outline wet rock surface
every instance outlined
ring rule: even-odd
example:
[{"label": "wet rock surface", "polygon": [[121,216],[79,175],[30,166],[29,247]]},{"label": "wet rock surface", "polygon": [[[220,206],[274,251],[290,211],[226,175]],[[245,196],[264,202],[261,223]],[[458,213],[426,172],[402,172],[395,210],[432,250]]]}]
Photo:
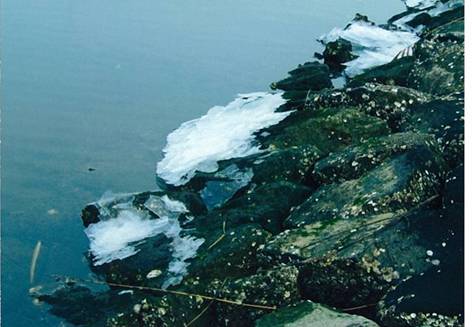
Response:
[{"label": "wet rock surface", "polygon": [[374,327],[379,325],[374,322],[362,317],[343,313],[322,305],[308,301],[304,301],[296,305],[281,309],[256,321],[256,327],[280,327],[284,326],[301,327],[321,327],[325,326],[342,327]]},{"label": "wet rock surface", "polygon": [[[280,123],[257,131],[254,140],[258,148],[246,157],[226,159],[218,162],[214,170],[196,171],[186,183],[177,186],[168,184],[158,177],[159,191],[107,196],[85,207],[82,213],[83,224],[91,241],[91,252],[86,255],[95,279],[86,281],[60,280],[53,289],[37,287],[30,293],[39,301],[48,303],[51,312],[76,325],[93,326],[280,326],[463,326],[464,163],[463,10],[460,2],[452,0],[434,4],[439,8],[451,5],[441,12],[412,8],[392,18],[383,28],[411,30],[419,36],[419,41],[386,64],[370,68],[355,76],[350,76],[345,87],[334,89],[330,78],[344,74],[345,63],[354,59],[352,44],[342,39],[327,43],[320,60],[303,64],[290,72],[288,77],[271,86],[284,92],[286,102],[276,110],[291,113]],[[357,16],[357,24],[372,24],[363,16]],[[144,235],[142,226],[151,229]]]}]

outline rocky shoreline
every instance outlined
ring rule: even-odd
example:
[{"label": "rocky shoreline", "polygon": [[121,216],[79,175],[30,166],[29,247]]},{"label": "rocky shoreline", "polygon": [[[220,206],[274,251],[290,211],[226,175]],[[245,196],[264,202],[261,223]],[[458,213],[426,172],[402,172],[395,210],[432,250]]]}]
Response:
[{"label": "rocky shoreline", "polygon": [[[284,93],[242,95],[226,107],[211,111],[206,116],[183,125],[169,137],[164,160],[158,166],[158,190],[134,194],[107,196],[83,209],[82,219],[91,243],[90,266],[99,282],[59,277],[50,292],[45,285],[31,289],[32,297],[51,306],[49,311],[73,324],[88,326],[305,326],[463,326],[464,140],[464,14],[462,1],[445,1],[406,1],[408,9],[379,27],[360,14],[343,30],[338,29],[324,38],[325,50],[315,61],[300,65],[284,79],[270,86]],[[183,174],[175,171],[175,164],[185,162],[181,148],[171,148],[172,142],[185,133],[214,129],[213,121],[224,113],[231,119],[225,128],[238,131],[229,148],[223,143],[219,153],[196,149]],[[360,28],[362,33],[375,32],[372,37],[394,37],[411,44],[398,53],[396,43],[383,50],[359,43],[354,28]],[[257,117],[238,125],[234,114],[242,108]],[[246,140],[237,139],[240,126],[252,125]],[[333,79],[343,79],[344,86],[333,88]],[[196,143],[186,136],[190,148]],[[215,129],[216,141],[222,131]],[[236,156],[226,150],[236,148]]]}]

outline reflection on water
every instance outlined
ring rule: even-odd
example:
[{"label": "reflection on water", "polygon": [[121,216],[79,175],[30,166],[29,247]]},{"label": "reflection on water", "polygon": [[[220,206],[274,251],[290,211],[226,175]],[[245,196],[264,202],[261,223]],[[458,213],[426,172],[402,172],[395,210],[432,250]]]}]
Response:
[{"label": "reflection on water", "polygon": [[237,93],[267,90],[270,82],[282,78],[294,65],[306,61],[319,46],[314,42],[316,37],[335,26],[343,26],[357,12],[367,13],[374,20],[383,21],[403,7],[401,1],[383,0],[381,6],[378,0],[294,1],[208,1],[136,1],[2,0],[2,53],[2,317],[4,326],[56,326],[60,321],[33,306],[28,296],[30,262],[33,249],[39,239],[43,243],[37,263],[35,281],[44,284],[55,274],[86,276],[89,270],[82,258],[88,246],[79,217],[83,205],[100,197],[105,191],[128,192],[153,188],[155,167],[167,134],[183,121],[200,116],[212,105],[228,103]]}]

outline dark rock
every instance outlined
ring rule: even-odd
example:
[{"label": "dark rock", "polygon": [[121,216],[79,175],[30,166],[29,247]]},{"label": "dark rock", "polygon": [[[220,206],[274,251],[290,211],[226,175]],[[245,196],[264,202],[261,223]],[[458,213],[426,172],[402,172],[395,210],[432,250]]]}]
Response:
[{"label": "dark rock", "polygon": [[405,327],[422,325],[433,326],[459,326],[463,322],[464,294],[464,268],[463,264],[458,264],[452,265],[444,265],[440,268],[436,267],[430,269],[422,275],[417,275],[402,282],[386,295],[379,305],[380,319],[384,325]]},{"label": "dark rock", "polygon": [[308,145],[314,146],[325,154],[339,150],[350,144],[358,144],[370,137],[388,134],[389,129],[385,121],[381,119],[367,115],[354,108],[327,108],[314,111],[307,111],[294,113],[284,122],[273,128],[268,129],[273,136],[263,141],[263,146],[276,149],[293,146]]},{"label": "dark rock", "polygon": [[262,244],[265,244],[270,235],[267,231],[263,230],[259,225],[253,224],[247,224],[234,228],[226,229],[224,225],[224,216],[219,216],[223,219],[219,221],[209,221],[202,218],[200,230],[205,234],[206,242],[198,249],[198,257],[195,259],[190,267],[190,276],[201,276],[207,278],[220,278],[246,276],[253,273],[257,270],[256,251]]},{"label": "dark rock", "polygon": [[283,220],[288,216],[291,208],[303,202],[311,194],[311,189],[305,186],[288,182],[277,182],[263,185],[227,203],[221,212],[222,216],[226,219],[228,226],[236,226],[247,223],[259,223],[263,228],[272,233],[279,233],[282,229]]},{"label": "dark rock", "polygon": [[464,104],[463,99],[460,95],[457,99],[437,100],[412,106],[409,110],[409,114],[401,126],[403,130],[433,134],[440,145],[440,149],[446,162],[453,168],[464,162],[463,154],[464,142]]},{"label": "dark rock", "polygon": [[83,223],[84,227],[88,227],[91,223],[92,224],[96,223],[100,221],[99,217],[100,213],[99,210],[96,205],[92,204],[90,204],[85,207],[82,211],[82,216],[81,216]]},{"label": "dark rock", "polygon": [[436,95],[446,95],[455,92],[461,92],[464,88],[464,49],[463,44],[453,41],[444,42],[425,40],[419,42],[415,47],[414,53],[415,59],[414,63],[407,74],[408,80],[407,86],[429,93]]},{"label": "dark rock", "polygon": [[[286,228],[293,228],[320,221],[327,221],[331,219],[355,219],[362,216],[408,209],[437,194],[442,170],[442,163],[435,153],[427,148],[421,148],[416,152],[409,152],[398,155],[384,162],[358,179],[350,180],[341,183],[325,185],[321,187],[303,203],[292,212],[285,222]],[[353,161],[350,166],[355,169],[357,162]]]},{"label": "dark rock", "polygon": [[341,72],[347,66],[343,65],[343,64],[356,58],[356,56],[352,54],[352,44],[348,41],[341,38],[335,41],[327,43],[323,52],[324,63],[329,66],[330,70],[334,72]]},{"label": "dark rock", "polygon": [[97,266],[91,264],[91,270],[100,276],[104,276],[107,282],[121,283],[135,285],[151,285],[160,287],[162,283],[167,277],[165,273],[157,278],[148,280],[146,277],[149,272],[156,269],[165,272],[167,269],[172,258],[172,253],[170,244],[172,240],[161,234],[159,234],[154,237],[148,238],[144,243],[135,246],[140,251],[135,254],[121,260],[117,260]]},{"label": "dark rock", "polygon": [[412,105],[420,104],[431,101],[431,96],[410,88],[372,83],[368,83],[362,86],[340,90],[324,90],[310,96],[307,107],[315,110],[319,108],[330,107],[356,107],[361,111],[373,116],[386,120],[389,127],[394,131],[399,131],[403,122],[408,115],[409,109]]},{"label": "dark rock", "polygon": [[104,292],[102,291],[94,292],[89,287],[74,282],[68,281],[66,282],[60,282],[59,286],[49,293],[40,287],[37,288],[39,292],[35,291],[32,295],[41,302],[47,303],[50,307],[49,311],[53,314],[64,319],[71,324],[81,326],[93,326],[97,327],[106,325],[107,313],[116,310],[124,310],[128,305],[131,295],[120,295],[114,290]]},{"label": "dark rock", "polygon": [[340,312],[320,304],[307,301],[305,301],[298,304],[277,310],[270,314],[265,315],[256,322],[256,327],[281,327],[289,325],[295,327],[324,327],[328,326],[345,327],[376,327],[378,325],[372,321],[360,316],[352,315]]},{"label": "dark rock", "polygon": [[[265,272],[262,272],[249,277],[243,278],[233,281],[222,287],[219,296],[223,298],[228,298],[243,303],[249,303],[267,306],[272,306],[281,307],[298,302],[300,298],[297,286],[298,270],[294,267],[282,267]],[[269,311],[253,308],[246,308],[236,305],[220,304],[219,302],[216,306],[216,312],[220,325],[225,326],[239,326],[244,327],[254,325],[255,320]]]},{"label": "dark rock", "polygon": [[362,144],[348,147],[342,151],[336,152],[316,162],[313,169],[313,182],[316,187],[325,184],[337,183],[359,178],[365,173],[396,154],[415,151],[421,152],[425,151],[433,152],[435,155],[440,156],[439,146],[432,135],[417,133],[398,133],[382,137],[376,138],[372,138]]},{"label": "dark rock", "polygon": [[314,91],[332,87],[331,81],[329,77],[329,70],[328,66],[317,62],[308,62],[289,72],[290,77],[282,80],[271,85],[272,89],[278,89],[286,91],[306,91],[310,90]]},{"label": "dark rock", "polygon": [[368,69],[363,73],[352,78],[348,83],[347,87],[356,87],[364,85],[365,83],[372,82],[380,83],[388,85],[409,86],[408,76],[413,68],[415,59],[410,56],[395,59],[389,63]]},{"label": "dark rock", "polygon": [[352,258],[343,259],[321,260],[303,265],[300,269],[299,280],[301,295],[304,299],[309,299],[316,302],[321,302],[328,305],[340,308],[356,307],[377,302],[389,287],[389,283],[384,279],[382,274],[372,268],[367,270],[368,263],[363,264]]},{"label": "dark rock", "polygon": [[[437,35],[441,33],[440,30],[447,25],[454,24],[458,22],[462,22],[462,24],[456,25],[456,28],[462,26],[462,33],[456,29],[462,36],[456,39],[463,41],[463,36],[464,8],[463,4],[456,4],[456,7],[451,10],[446,11],[437,16],[431,18],[425,25],[426,27],[421,36],[424,38],[436,37]],[[445,28],[448,29],[448,27]]]}]

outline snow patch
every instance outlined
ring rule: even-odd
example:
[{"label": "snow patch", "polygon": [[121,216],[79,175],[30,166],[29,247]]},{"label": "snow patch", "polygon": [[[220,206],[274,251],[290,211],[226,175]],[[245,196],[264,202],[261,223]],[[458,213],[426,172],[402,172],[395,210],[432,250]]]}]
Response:
[{"label": "snow patch", "polygon": [[168,183],[176,186],[184,184],[194,176],[196,171],[213,172],[218,169],[217,161],[247,156],[261,151],[258,145],[254,145],[256,131],[278,123],[288,116],[291,112],[275,112],[277,108],[287,102],[280,93],[275,94],[259,92],[247,94],[242,94],[226,106],[216,106],[210,109],[207,114],[199,118],[184,123],[167,137],[167,144],[163,150],[164,157],[157,165],[157,175]]}]

